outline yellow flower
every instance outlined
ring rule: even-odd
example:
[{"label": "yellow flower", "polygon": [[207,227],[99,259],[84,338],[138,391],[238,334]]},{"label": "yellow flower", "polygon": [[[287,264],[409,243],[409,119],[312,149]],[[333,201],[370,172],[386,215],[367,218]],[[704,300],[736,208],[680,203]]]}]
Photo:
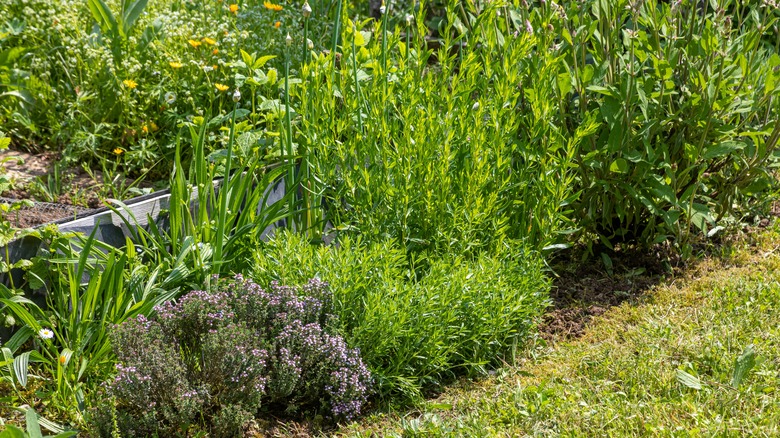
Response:
[{"label": "yellow flower", "polygon": [[148,134],[149,130],[148,126],[147,125],[143,125],[142,128],[142,130],[144,134]]},{"label": "yellow flower", "polygon": [[279,21],[277,21],[274,23],[274,27],[278,29],[279,27],[280,29],[281,23],[280,21]]},{"label": "yellow flower", "polygon": [[206,37],[205,37],[201,40],[205,43],[209,45],[215,45],[216,43],[217,42],[213,39]]},{"label": "yellow flower", "polygon": [[229,10],[230,12],[236,14],[239,8],[240,7],[236,4],[230,4],[229,6]]},{"label": "yellow flower", "polygon": [[169,62],[170,67],[176,69],[182,68],[183,66],[183,64],[179,62],[175,62],[175,61],[173,62]]},{"label": "yellow flower", "polygon": [[202,43],[199,41],[191,39],[189,39],[188,42],[193,48],[198,48]]},{"label": "yellow flower", "polygon": [[122,81],[125,87],[132,89],[136,88],[138,84],[134,80],[130,79],[126,79]]},{"label": "yellow flower", "polygon": [[149,125],[152,131],[155,132],[160,128],[156,125],[156,123],[152,121]]},{"label": "yellow flower", "polygon": [[120,155],[125,152],[124,151],[122,148],[118,148],[118,147],[113,150],[113,153],[117,155]]},{"label": "yellow flower", "polygon": [[221,84],[219,83],[215,83],[215,87],[221,92],[227,91],[229,87],[226,85]]},{"label": "yellow flower", "polygon": [[283,8],[281,5],[275,4],[268,0],[264,0],[263,4],[265,8],[270,10],[277,11],[277,12],[283,10]]}]

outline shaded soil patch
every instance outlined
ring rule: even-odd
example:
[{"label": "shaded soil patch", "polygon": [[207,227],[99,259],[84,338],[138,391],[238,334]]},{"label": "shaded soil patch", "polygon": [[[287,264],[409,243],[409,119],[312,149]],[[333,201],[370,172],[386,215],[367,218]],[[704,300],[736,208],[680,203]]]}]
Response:
[{"label": "shaded soil patch", "polygon": [[[24,205],[17,209],[1,213],[0,216],[9,221],[14,228],[29,228],[54,222],[63,219],[73,218],[79,214],[91,210],[87,208],[75,205],[54,203],[38,202],[33,202],[29,205]],[[0,198],[0,204],[12,205],[21,201],[18,199]]]},{"label": "shaded soil patch", "polygon": [[[610,273],[599,257],[592,257],[584,263],[579,260],[575,250],[558,258],[559,262],[554,267],[555,276],[550,294],[552,304],[539,327],[541,335],[546,340],[577,338],[582,335],[593,318],[602,315],[611,308],[627,301],[635,302],[667,275],[671,274],[671,266],[669,254],[659,249],[650,253],[638,250],[618,251],[610,254],[612,265]],[[678,261],[671,260],[675,265]]]}]

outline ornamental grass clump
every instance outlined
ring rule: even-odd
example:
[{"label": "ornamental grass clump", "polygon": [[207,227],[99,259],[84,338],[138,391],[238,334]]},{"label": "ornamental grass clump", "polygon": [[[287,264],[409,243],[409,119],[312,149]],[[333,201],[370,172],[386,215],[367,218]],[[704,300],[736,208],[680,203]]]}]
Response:
[{"label": "ornamental grass clump", "polygon": [[349,348],[342,337],[334,333],[330,293],[326,284],[316,279],[301,287],[285,287],[273,282],[268,290],[238,276],[234,280],[221,282],[211,291],[193,291],[178,300],[157,307],[156,317],[150,319],[140,316],[116,327],[112,334],[113,347],[118,359],[116,377],[106,385],[106,396],[93,415],[93,423],[101,436],[109,435],[118,428],[126,436],[147,436],[153,433],[179,433],[194,427],[218,436],[234,436],[256,415],[269,412],[291,414],[315,412],[331,419],[349,419],[359,415],[368,397],[372,379],[357,350]]}]

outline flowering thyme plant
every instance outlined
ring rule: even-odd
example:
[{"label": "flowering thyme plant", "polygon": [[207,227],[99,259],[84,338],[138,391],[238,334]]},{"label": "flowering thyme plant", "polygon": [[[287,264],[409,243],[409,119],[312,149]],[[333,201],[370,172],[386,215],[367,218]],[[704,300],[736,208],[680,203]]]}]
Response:
[{"label": "flowering thyme plant", "polygon": [[118,359],[116,378],[106,384],[106,402],[95,411],[94,422],[101,434],[108,434],[113,426],[140,435],[162,430],[182,431],[197,423],[218,436],[232,436],[261,409],[294,412],[317,411],[333,419],[352,418],[359,414],[369,392],[371,377],[357,350],[348,348],[342,337],[333,332],[334,318],[330,313],[331,297],[326,284],[316,279],[299,288],[281,286],[273,282],[267,290],[237,275],[233,280],[220,282],[213,291],[193,291],[175,302],[169,302],[157,307],[157,316],[151,319],[140,316],[116,327],[112,334],[113,347]]}]

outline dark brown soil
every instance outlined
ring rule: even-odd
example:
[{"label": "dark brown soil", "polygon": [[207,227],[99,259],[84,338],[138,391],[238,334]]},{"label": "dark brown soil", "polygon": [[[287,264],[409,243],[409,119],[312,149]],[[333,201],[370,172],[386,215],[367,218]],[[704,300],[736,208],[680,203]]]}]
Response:
[{"label": "dark brown soil", "polygon": [[624,303],[637,301],[666,275],[670,274],[668,257],[662,252],[650,253],[631,250],[611,252],[612,272],[608,272],[600,257],[592,257],[584,263],[573,259],[578,256],[573,253],[559,257],[560,261],[556,266],[555,276],[550,294],[552,305],[546,314],[540,328],[541,336],[547,340],[566,339],[581,336],[593,318],[603,314],[610,308]]}]

